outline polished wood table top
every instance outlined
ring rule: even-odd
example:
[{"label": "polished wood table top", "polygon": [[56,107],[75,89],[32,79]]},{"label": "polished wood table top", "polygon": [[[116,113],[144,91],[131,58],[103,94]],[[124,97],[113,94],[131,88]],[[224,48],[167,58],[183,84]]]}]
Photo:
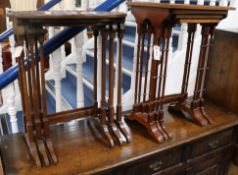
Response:
[{"label": "polished wood table top", "polygon": [[128,122],[132,139],[130,144],[126,144],[122,146],[117,146],[112,149],[104,145],[95,135],[99,137],[101,136],[96,133],[92,133],[87,124],[86,120],[72,122],[51,127],[52,138],[59,161],[57,165],[38,169],[32,165],[24,138],[22,134],[18,134],[2,137],[1,149],[6,172],[12,175],[16,174],[21,175],[34,174],[34,175],[51,174],[65,175],[72,174],[90,174],[130,162],[165,150],[197,139],[216,132],[220,131],[238,124],[238,118],[234,115],[214,106],[209,105],[208,111],[214,122],[214,124],[203,127],[198,126],[182,118],[182,116],[168,113],[165,114],[165,123],[169,130],[173,133],[173,137],[170,141],[158,144],[149,136],[145,128],[144,128],[135,122]]},{"label": "polished wood table top", "polygon": [[220,11],[225,10],[225,11],[230,10],[235,10],[235,8],[234,7],[220,6],[214,6],[198,5],[180,4],[170,4],[154,2],[128,2],[127,4],[128,6],[137,7],[150,7],[154,8],[169,9],[176,9],[197,10],[201,10],[205,11],[210,10]]},{"label": "polished wood table top", "polygon": [[115,12],[103,12],[85,11],[69,10],[67,11],[31,11],[11,12],[8,15],[8,16],[18,21],[19,23],[24,24],[36,24],[47,25],[51,26],[58,25],[62,26],[67,25],[81,25],[86,23],[88,24],[92,23],[94,24],[98,22],[105,24],[110,21],[113,22],[113,20],[117,20],[119,19],[124,20],[124,19],[126,15],[125,13]]},{"label": "polished wood table top", "polygon": [[213,6],[197,5],[175,4],[165,4],[154,2],[128,2],[127,5],[131,7],[132,7],[132,12],[135,16],[139,16],[141,17],[136,19],[138,23],[138,21],[142,20],[139,18],[147,18],[151,20],[151,19],[156,18],[153,20],[158,22],[156,23],[161,23],[160,19],[162,15],[164,17],[163,22],[166,18],[173,26],[176,23],[208,23],[212,24],[212,23],[216,24],[221,20],[227,16],[228,9],[229,10],[234,10],[236,9],[232,7],[218,6]]}]

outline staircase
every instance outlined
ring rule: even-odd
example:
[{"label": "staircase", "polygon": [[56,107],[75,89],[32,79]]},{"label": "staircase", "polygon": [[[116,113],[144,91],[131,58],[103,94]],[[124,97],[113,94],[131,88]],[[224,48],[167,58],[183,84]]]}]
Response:
[{"label": "staircase", "polygon": [[[77,58],[72,55],[66,56],[65,51],[65,47],[63,46],[55,51],[51,56],[52,62],[50,69],[46,74],[47,105],[48,113],[54,113],[57,111],[61,111],[74,109],[80,106],[88,106],[92,105],[93,99],[93,49],[91,46],[93,42],[93,38],[87,40],[83,40],[83,45],[74,45],[76,44],[74,40],[70,40],[71,46],[71,52],[80,53],[79,57],[83,57],[82,62],[77,62]],[[129,11],[125,25],[125,29],[123,41],[122,72],[123,106],[124,111],[132,109],[131,107],[133,96],[133,78],[135,69],[133,66],[135,61],[137,37],[136,34],[136,25],[134,19]],[[170,44],[170,53],[168,66],[170,70],[175,70],[168,72],[167,94],[180,90],[180,84],[182,76],[182,72],[175,74],[173,73],[179,71],[184,64],[186,42],[186,26],[182,25],[178,25],[173,28],[172,37]],[[11,115],[7,114],[7,107],[4,108],[6,109],[0,108],[1,120],[2,127],[1,134],[12,133],[16,132],[12,124],[12,120]],[[205,1],[201,0],[199,1],[187,0],[183,1],[179,0],[173,1],[166,1],[161,0],[161,3],[184,3],[212,5],[227,5],[227,1],[225,2],[222,0],[218,2],[213,0]],[[24,131],[22,113],[20,108],[15,108],[15,111],[18,111],[14,120],[14,121],[18,127],[17,132],[21,132]],[[199,48],[200,44],[200,34],[197,34],[196,40],[194,48]],[[195,81],[196,67],[192,66],[191,81]],[[128,12],[125,3],[115,10]],[[193,52],[195,56],[198,57],[199,49]],[[189,87],[189,92],[193,92],[193,87]],[[62,8],[65,6],[61,2],[61,6],[56,8]],[[78,35],[81,40],[83,35]],[[115,56],[117,53],[116,46],[115,48]],[[15,103],[21,103],[15,99]],[[55,31],[60,29],[51,29]],[[80,80],[82,80],[82,84],[80,84]],[[115,41],[115,46],[118,44]],[[84,4],[84,6],[90,6]],[[107,67],[108,65],[108,59],[107,61]]]},{"label": "staircase", "polygon": [[[123,71],[122,78],[122,88],[124,94],[128,92],[131,88],[131,79],[133,75],[133,66],[134,48],[136,47],[135,43],[136,33],[136,23],[128,18],[125,24],[125,29],[123,41],[123,46],[122,73]],[[66,77],[61,80],[62,86],[62,100],[65,101],[61,104],[65,105],[66,109],[77,108],[76,100],[77,102],[76,95],[76,81],[77,75],[76,68],[77,68],[76,64],[70,64],[66,66]],[[93,95],[93,90],[92,92],[93,84],[93,49],[89,47],[86,51],[86,60],[83,64],[83,80],[84,102],[84,106],[88,106],[92,105]],[[176,26],[173,31],[172,48],[173,52],[176,52],[178,45],[178,39],[180,30],[180,26]],[[54,99],[55,95],[54,80],[47,81],[48,89],[47,87],[48,93],[48,99]],[[49,111],[56,112],[56,108],[55,105],[49,105]],[[108,65],[108,58],[107,60],[107,67]],[[117,54],[115,49],[115,55]],[[55,100],[54,102],[53,104],[55,104]]]}]

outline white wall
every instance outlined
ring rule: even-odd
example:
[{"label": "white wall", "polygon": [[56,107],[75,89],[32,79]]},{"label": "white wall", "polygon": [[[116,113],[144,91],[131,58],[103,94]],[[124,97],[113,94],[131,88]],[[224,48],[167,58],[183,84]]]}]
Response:
[{"label": "white wall", "polygon": [[218,29],[223,30],[230,31],[238,33],[238,0],[237,0],[232,4],[231,5],[231,6],[236,8],[236,10],[232,10],[228,12],[228,14],[227,18],[220,22],[217,28]]}]

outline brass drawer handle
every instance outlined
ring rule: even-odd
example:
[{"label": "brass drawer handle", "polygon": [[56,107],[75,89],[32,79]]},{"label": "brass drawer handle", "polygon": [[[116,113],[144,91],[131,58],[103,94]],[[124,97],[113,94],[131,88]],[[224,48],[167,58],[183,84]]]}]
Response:
[{"label": "brass drawer handle", "polygon": [[219,147],[220,142],[217,140],[209,143],[209,147],[212,149],[217,149],[215,148]]},{"label": "brass drawer handle", "polygon": [[154,171],[156,171],[160,169],[161,169],[162,165],[163,167],[163,162],[161,161],[157,161],[153,163],[148,167]]}]

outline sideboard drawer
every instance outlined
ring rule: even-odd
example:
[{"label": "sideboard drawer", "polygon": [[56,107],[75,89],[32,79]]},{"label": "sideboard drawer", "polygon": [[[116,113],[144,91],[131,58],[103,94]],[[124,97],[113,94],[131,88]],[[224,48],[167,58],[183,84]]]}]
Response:
[{"label": "sideboard drawer", "polygon": [[157,155],[150,156],[141,160],[139,160],[132,164],[131,166],[127,167],[126,174],[127,175],[150,175],[154,173],[158,172],[163,169],[174,165],[180,163],[182,158],[182,151],[183,153],[182,147],[177,147],[161,153],[155,154]]},{"label": "sideboard drawer", "polygon": [[222,146],[223,146],[227,145],[231,143],[232,133],[233,130],[231,129],[229,129],[207,137],[200,139],[199,140],[192,143],[190,154],[189,158],[192,158],[197,156],[208,152],[216,149]]},{"label": "sideboard drawer", "polygon": [[162,170],[159,172],[158,172],[151,175],[182,175],[186,174],[186,167],[184,163],[180,163],[172,167],[167,168],[163,170]]}]

